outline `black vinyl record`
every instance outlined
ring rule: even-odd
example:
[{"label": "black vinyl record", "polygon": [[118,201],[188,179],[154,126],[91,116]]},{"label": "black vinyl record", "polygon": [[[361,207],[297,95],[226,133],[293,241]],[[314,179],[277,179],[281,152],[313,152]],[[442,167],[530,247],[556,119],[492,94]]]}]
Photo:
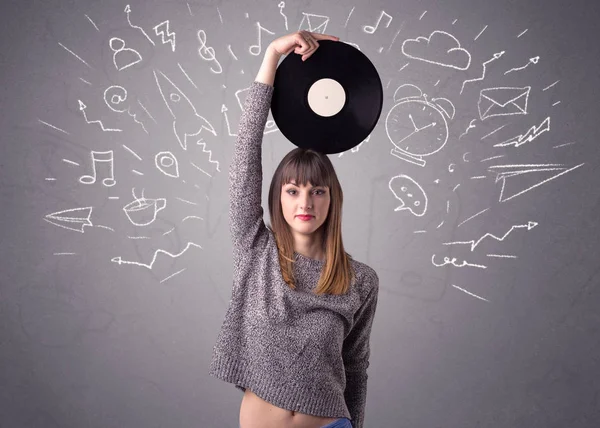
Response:
[{"label": "black vinyl record", "polygon": [[302,148],[310,148],[325,154],[333,154],[343,152],[357,146],[369,135],[376,125],[381,114],[383,102],[383,90],[380,77],[372,62],[358,49],[341,41],[319,40],[319,47],[306,61],[302,61],[300,54],[289,53],[276,70],[271,107],[273,118],[278,128],[287,139],[295,145]]}]

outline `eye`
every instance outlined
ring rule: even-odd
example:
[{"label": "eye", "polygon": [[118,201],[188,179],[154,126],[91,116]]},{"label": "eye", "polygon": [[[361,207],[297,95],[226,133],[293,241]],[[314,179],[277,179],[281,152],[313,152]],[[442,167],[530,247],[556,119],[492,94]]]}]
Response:
[{"label": "eye", "polygon": [[[317,192],[321,192],[320,195],[324,194],[326,192],[322,189],[318,189],[314,191]],[[289,192],[296,192],[296,190],[294,189],[288,189],[287,192],[288,194],[292,194]]]}]

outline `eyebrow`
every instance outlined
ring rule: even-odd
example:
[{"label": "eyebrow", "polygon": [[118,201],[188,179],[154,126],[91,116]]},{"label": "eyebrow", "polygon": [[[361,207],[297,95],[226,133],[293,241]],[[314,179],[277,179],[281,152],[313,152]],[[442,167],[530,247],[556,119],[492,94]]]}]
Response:
[{"label": "eyebrow", "polygon": [[[327,186],[311,186],[311,189],[318,188],[323,188]],[[301,187],[299,186],[293,182],[291,182],[286,184],[290,184],[296,187]]]}]

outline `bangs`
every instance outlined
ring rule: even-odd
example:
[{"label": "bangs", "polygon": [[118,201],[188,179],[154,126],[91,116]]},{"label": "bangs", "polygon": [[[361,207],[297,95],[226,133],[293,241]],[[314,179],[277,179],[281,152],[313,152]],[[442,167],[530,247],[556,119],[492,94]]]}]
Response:
[{"label": "bangs", "polygon": [[299,186],[307,186],[309,182],[314,186],[323,186],[331,188],[331,181],[326,168],[321,163],[317,157],[308,153],[304,153],[291,159],[284,167],[282,173],[282,186],[293,181]]}]

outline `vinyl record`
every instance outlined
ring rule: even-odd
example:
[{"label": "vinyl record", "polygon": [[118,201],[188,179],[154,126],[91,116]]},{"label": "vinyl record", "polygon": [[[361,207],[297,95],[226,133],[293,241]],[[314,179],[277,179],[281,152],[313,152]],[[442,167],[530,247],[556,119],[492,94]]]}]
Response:
[{"label": "vinyl record", "polygon": [[306,61],[302,61],[301,55],[293,53],[287,55],[276,70],[271,107],[273,118],[278,128],[287,139],[295,145],[302,148],[310,148],[325,154],[333,154],[343,152],[357,146],[369,135],[376,125],[381,114],[383,102],[383,90],[380,77],[372,62],[358,49],[341,41],[319,40],[319,47]]}]

